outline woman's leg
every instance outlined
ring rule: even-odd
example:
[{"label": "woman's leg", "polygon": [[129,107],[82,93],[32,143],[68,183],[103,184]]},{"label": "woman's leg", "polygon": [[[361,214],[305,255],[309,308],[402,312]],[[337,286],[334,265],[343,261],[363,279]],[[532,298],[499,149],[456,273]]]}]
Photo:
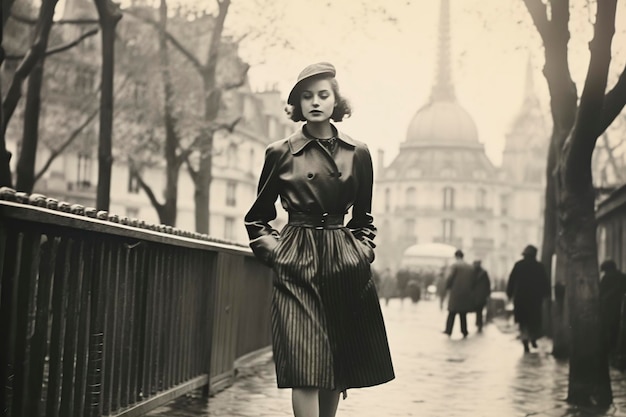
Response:
[{"label": "woman's leg", "polygon": [[340,393],[337,391],[322,390],[319,391],[319,417],[335,417],[338,406],[339,399]]},{"label": "woman's leg", "polygon": [[318,388],[294,388],[292,391],[292,404],[294,415],[296,417],[319,417],[319,405],[320,397]]}]

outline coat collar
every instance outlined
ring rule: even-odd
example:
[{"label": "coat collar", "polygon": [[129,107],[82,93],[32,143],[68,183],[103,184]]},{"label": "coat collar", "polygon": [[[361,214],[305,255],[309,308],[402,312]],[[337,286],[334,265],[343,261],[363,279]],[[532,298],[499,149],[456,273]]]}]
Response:
[{"label": "coat collar", "polygon": [[[315,141],[316,139],[310,136],[305,133],[305,125],[303,125],[302,128],[297,131],[288,138],[289,146],[292,154],[296,154],[303,150],[308,144]],[[353,148],[356,147],[356,143],[350,138],[346,135],[336,129],[335,125],[331,125],[336,137],[342,142]]]}]

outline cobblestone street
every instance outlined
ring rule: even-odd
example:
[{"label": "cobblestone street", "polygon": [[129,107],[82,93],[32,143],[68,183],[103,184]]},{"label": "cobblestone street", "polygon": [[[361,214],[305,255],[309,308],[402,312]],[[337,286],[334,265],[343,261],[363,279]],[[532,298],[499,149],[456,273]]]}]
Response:
[{"label": "cobblestone street", "polygon": [[[626,416],[626,379],[624,374],[612,370],[614,397],[614,405],[607,413],[593,414],[585,410],[571,407],[564,401],[567,394],[567,362],[557,362],[550,354],[551,345],[549,340],[541,339],[535,352],[524,355],[514,327],[508,322],[499,320],[486,326],[482,334],[476,333],[473,325],[474,315],[468,315],[468,326],[470,333],[467,339],[461,338],[457,322],[451,339],[442,333],[446,312],[440,310],[437,301],[423,301],[414,305],[407,299],[402,303],[395,299],[383,307],[397,379],[385,385],[364,389],[348,390],[348,399],[340,401],[337,417],[419,416],[423,417],[488,416],[536,416],[555,417]],[[151,412],[150,417],[205,417],[228,416],[236,417],[291,416],[290,391],[276,389],[272,356],[268,354],[259,358],[249,367],[242,369],[235,385],[207,400],[190,396],[181,398]]]}]

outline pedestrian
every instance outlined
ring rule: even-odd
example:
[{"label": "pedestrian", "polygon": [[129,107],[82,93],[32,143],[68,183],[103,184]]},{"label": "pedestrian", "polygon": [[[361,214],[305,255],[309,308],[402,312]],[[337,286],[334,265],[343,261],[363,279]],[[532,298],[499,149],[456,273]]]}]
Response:
[{"label": "pedestrian", "polygon": [[474,289],[473,289],[476,311],[476,325],[478,333],[482,332],[483,322],[483,311],[486,305],[491,292],[491,284],[489,276],[486,270],[482,266],[481,260],[476,260],[473,262],[474,272]]},{"label": "pedestrian", "polygon": [[603,273],[599,286],[599,294],[603,332],[609,353],[616,348],[619,333],[622,314],[622,304],[626,290],[626,275],[621,272],[617,267],[615,261],[609,259],[602,262],[600,269]]},{"label": "pedestrian", "polygon": [[437,274],[436,283],[436,293],[439,299],[439,306],[440,310],[443,310],[444,305],[447,294],[446,273],[446,266],[442,266],[440,270]]},{"label": "pedestrian", "polygon": [[461,332],[464,338],[468,336],[467,323],[467,313],[475,310],[475,307],[472,295],[472,289],[474,281],[474,270],[472,266],[464,261],[464,253],[459,249],[454,252],[455,261],[450,267],[446,287],[449,291],[448,300],[448,315],[444,332],[449,336],[451,336],[456,315],[458,314],[460,322]]},{"label": "pedestrian", "polygon": [[[337,130],[331,121],[339,122],[351,113],[350,106],[340,93],[333,64],[321,62],[306,67],[300,74],[288,97],[288,113],[294,122],[307,122],[287,138],[270,144],[266,149],[264,165],[260,175],[257,198],[244,218],[253,253],[274,271],[271,314],[272,320],[272,342],[278,388],[292,388],[293,413],[297,417],[333,417],[336,413],[340,392],[345,399],[347,389],[382,384],[395,378],[379,300],[371,275],[376,230],[371,213],[373,178],[372,159],[366,145]],[[278,197],[288,213],[288,222],[280,232],[269,225],[276,217],[275,203]],[[351,218],[344,226],[344,216],[351,207]]]},{"label": "pedestrian", "polygon": [[388,306],[389,301],[392,297],[396,295],[397,290],[396,277],[391,273],[390,268],[384,268],[381,278],[381,285],[379,293],[380,297],[384,298],[385,302],[385,306]]},{"label": "pedestrian", "polygon": [[550,281],[543,265],[536,260],[537,248],[532,245],[527,245],[522,253],[523,258],[516,262],[510,274],[506,290],[508,298],[514,303],[514,320],[519,324],[520,338],[526,353],[530,351],[529,342],[532,347],[537,348],[536,340],[541,336],[543,298],[550,296]]}]

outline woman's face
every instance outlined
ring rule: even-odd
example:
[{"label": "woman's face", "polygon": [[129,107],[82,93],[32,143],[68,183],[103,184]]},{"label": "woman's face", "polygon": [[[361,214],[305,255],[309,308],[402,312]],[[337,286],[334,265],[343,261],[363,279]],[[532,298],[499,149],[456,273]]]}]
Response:
[{"label": "woman's face", "polygon": [[336,98],[330,80],[326,79],[314,79],[304,84],[300,96],[300,102],[303,116],[308,122],[315,123],[323,122],[329,120],[334,110],[336,103]]}]

